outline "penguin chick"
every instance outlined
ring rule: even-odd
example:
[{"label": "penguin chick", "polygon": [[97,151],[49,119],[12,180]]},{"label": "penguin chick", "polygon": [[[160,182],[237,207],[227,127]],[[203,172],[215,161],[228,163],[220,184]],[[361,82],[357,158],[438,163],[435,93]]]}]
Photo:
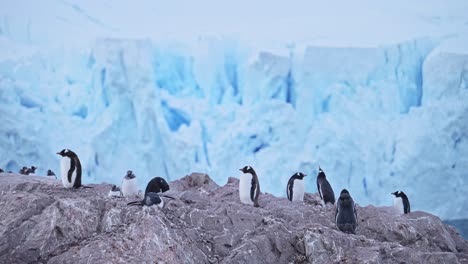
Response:
[{"label": "penguin chick", "polygon": [[111,197],[122,197],[123,195],[119,187],[115,185],[112,185],[112,189],[109,192],[108,196]]},{"label": "penguin chick", "polygon": [[122,184],[122,193],[124,197],[138,196],[138,188],[137,181],[136,177],[130,169],[125,176],[124,176]]},{"label": "penguin chick", "polygon": [[343,189],[340,194],[337,204],[335,214],[335,219],[336,225],[338,229],[346,233],[350,233],[355,234],[356,229],[357,225],[357,214],[354,202],[348,191],[345,189]]}]

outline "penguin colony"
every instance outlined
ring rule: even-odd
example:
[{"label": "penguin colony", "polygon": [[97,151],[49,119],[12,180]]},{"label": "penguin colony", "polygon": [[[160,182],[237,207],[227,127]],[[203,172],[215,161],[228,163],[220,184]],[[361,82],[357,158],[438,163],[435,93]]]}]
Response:
[{"label": "penguin colony", "polygon": [[[325,172],[319,167],[316,179],[317,189],[324,208],[335,207],[335,222],[336,226],[340,231],[352,234],[356,233],[358,215],[355,203],[348,190],[344,189],[341,191],[337,200],[335,200],[334,192],[326,177]],[[81,163],[76,153],[68,149],[64,149],[56,154],[62,157],[60,165],[60,176],[63,187],[67,189],[92,188],[81,184],[82,171]],[[247,165],[239,170],[243,173],[240,177],[239,186],[239,196],[241,203],[260,208],[259,199],[261,193],[259,178],[256,172],[251,166]],[[142,200],[130,202],[126,205],[149,206],[155,205],[160,208],[163,208],[165,204],[163,198],[176,199],[163,193],[170,190],[169,184],[162,177],[155,177],[149,181],[145,190]],[[137,178],[135,174],[129,170],[123,178],[121,187],[113,185],[108,195],[110,197],[141,197],[138,189]],[[286,195],[288,200],[292,202],[303,202],[305,189],[304,179],[307,175],[301,172],[297,172],[290,177],[286,187]],[[396,214],[406,214],[410,213],[410,204],[407,195],[401,191],[396,191],[390,194],[394,196],[393,208]],[[37,167],[33,166],[29,167],[24,166],[19,171],[20,174],[27,175],[35,175]],[[47,172],[47,177],[58,178],[50,168]],[[4,170],[0,168],[0,173],[4,173]]]}]

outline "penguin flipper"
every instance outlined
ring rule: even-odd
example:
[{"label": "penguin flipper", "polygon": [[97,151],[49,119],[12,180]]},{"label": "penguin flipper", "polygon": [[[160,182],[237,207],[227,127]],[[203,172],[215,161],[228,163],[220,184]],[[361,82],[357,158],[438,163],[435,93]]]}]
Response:
[{"label": "penguin flipper", "polygon": [[292,176],[288,182],[287,188],[286,193],[287,191],[287,197],[289,201],[292,201],[292,196],[291,194],[293,190],[293,186],[294,182],[293,184],[294,178],[293,180]]},{"label": "penguin flipper", "polygon": [[[76,169],[75,165],[75,161],[72,157],[70,160],[70,167],[68,171],[67,178],[68,178],[68,182],[72,183],[72,177],[73,173]],[[79,187],[79,186],[80,185],[76,186]]]},{"label": "penguin flipper", "polygon": [[254,177],[252,177],[251,185],[250,196],[253,203],[254,201],[255,196],[255,192],[257,185],[257,184]]},{"label": "penguin flipper", "polygon": [[171,196],[159,194],[160,197],[163,197],[171,199],[177,199]]},{"label": "penguin flipper", "polygon": [[140,201],[133,201],[135,202],[130,202],[126,204],[128,205],[142,205],[142,202]]}]

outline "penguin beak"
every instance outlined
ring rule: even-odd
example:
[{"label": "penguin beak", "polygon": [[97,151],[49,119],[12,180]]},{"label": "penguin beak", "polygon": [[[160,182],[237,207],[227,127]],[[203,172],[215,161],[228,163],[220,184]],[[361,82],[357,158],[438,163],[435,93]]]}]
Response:
[{"label": "penguin beak", "polygon": [[60,152],[55,153],[59,155],[60,155]]},{"label": "penguin beak", "polygon": [[241,169],[239,169],[239,171],[244,171]]},{"label": "penguin beak", "polygon": [[308,175],[306,174],[304,174],[304,177]]}]

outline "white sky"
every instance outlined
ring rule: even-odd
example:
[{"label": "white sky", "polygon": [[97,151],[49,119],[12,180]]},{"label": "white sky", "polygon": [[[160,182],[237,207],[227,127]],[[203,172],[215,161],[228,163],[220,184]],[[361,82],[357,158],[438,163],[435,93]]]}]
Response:
[{"label": "white sky", "polygon": [[0,27],[4,36],[17,42],[38,44],[87,42],[97,37],[148,38],[156,40],[168,39],[176,39],[184,41],[196,39],[200,36],[226,36],[261,45],[273,41],[303,43],[333,46],[372,46],[405,40],[423,36],[459,35],[468,34],[468,1],[464,0],[434,1],[412,0],[381,1],[377,0],[345,1],[264,1],[239,0],[235,1],[145,1],[105,0],[101,1],[85,0],[46,0],[42,1],[30,0],[0,0]]}]

